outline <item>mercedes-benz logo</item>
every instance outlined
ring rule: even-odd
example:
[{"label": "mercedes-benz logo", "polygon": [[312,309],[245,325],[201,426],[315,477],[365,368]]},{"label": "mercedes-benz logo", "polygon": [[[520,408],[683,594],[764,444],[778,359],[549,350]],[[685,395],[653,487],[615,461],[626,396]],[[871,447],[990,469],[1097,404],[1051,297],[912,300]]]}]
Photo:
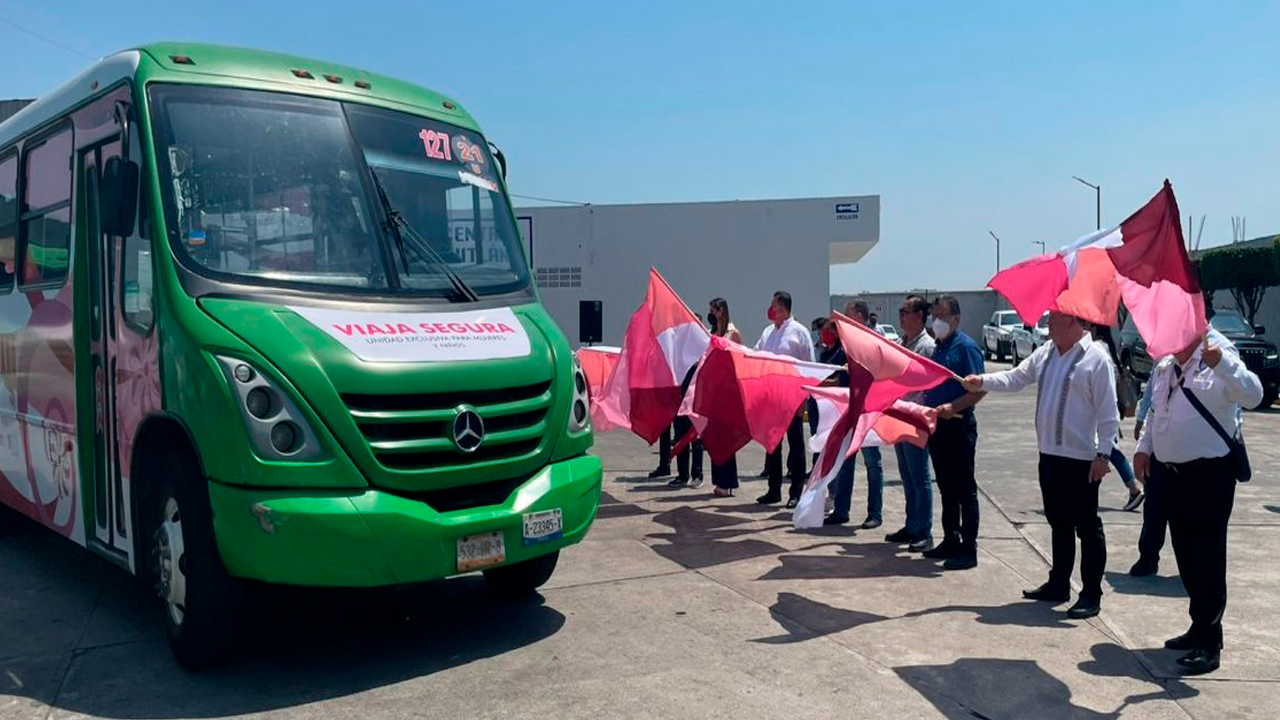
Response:
[{"label": "mercedes-benz logo", "polygon": [[483,441],[485,431],[483,421],[479,414],[469,407],[459,407],[452,426],[453,441],[458,449],[467,453],[473,452],[479,448]]}]

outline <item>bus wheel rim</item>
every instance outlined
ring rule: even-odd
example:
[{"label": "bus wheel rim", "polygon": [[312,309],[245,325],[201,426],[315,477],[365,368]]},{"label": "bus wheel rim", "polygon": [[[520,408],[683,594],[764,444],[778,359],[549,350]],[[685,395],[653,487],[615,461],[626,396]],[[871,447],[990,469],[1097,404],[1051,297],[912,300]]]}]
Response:
[{"label": "bus wheel rim", "polygon": [[159,569],[158,594],[166,604],[170,617],[176,626],[181,626],[185,617],[186,589],[185,562],[185,546],[181,513],[177,500],[171,496],[166,502],[161,523],[156,532],[156,543]]}]

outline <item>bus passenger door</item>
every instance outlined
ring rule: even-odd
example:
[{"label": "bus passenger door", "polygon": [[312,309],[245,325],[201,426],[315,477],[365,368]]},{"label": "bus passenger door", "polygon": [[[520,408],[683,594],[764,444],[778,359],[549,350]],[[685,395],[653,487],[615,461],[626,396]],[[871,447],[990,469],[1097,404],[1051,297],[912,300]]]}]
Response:
[{"label": "bus passenger door", "polygon": [[100,226],[101,170],[107,160],[120,155],[120,142],[114,141],[83,152],[81,159],[88,256],[89,312],[89,344],[92,379],[93,430],[93,538],[102,549],[127,557],[130,547],[127,495],[124,490],[116,439],[116,408],[117,322],[113,304],[117,262],[114,238],[105,234]]}]

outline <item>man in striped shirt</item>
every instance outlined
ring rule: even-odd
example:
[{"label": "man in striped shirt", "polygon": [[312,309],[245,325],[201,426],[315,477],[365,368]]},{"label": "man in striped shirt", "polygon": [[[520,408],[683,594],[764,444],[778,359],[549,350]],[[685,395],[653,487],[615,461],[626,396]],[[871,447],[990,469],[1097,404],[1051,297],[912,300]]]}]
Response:
[{"label": "man in striped shirt", "polygon": [[964,384],[969,391],[1018,391],[1033,383],[1038,384],[1035,423],[1039,452],[1039,478],[1045,514],[1052,530],[1052,567],[1046,584],[1022,594],[1028,599],[1063,602],[1069,599],[1069,583],[1075,557],[1075,536],[1080,537],[1082,590],[1076,603],[1068,611],[1069,618],[1090,618],[1099,612],[1106,557],[1105,535],[1098,512],[1099,482],[1109,470],[1109,453],[1118,433],[1114,371],[1106,350],[1092,341],[1085,321],[1058,311],[1051,311],[1048,323],[1050,340],[1015,368],[1007,371],[966,377]]}]

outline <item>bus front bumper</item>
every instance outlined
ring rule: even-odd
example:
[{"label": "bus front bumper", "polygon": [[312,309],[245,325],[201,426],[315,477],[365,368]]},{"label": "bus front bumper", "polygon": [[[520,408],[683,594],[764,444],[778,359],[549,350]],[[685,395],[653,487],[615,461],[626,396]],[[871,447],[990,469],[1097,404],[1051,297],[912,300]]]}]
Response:
[{"label": "bus front bumper", "polygon": [[[583,456],[546,466],[512,493],[503,504],[440,514],[422,502],[373,489],[358,492],[309,489],[262,489],[208,482],[217,543],[224,564],[231,576],[279,584],[340,587],[368,587],[415,583],[460,574],[458,559],[459,540],[496,532],[502,535],[506,558],[499,564],[510,564],[533,558],[581,541],[595,518],[600,495],[602,472],[599,458]],[[524,536],[524,515],[554,509],[562,510],[563,535],[552,540],[527,541]]]}]

